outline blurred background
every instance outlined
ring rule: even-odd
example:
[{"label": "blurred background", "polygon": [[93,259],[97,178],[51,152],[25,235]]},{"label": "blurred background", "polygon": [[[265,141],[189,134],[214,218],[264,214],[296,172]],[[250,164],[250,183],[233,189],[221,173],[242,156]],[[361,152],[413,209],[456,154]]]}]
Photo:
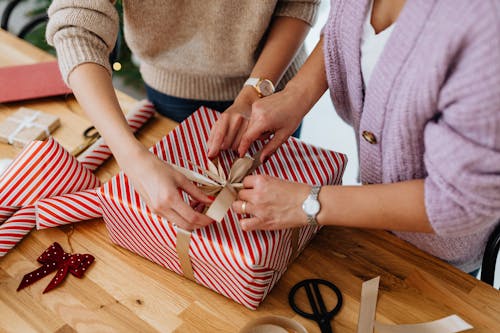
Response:
[{"label": "blurred background", "polygon": [[[304,120],[301,139],[317,146],[345,153],[349,160],[343,179],[344,184],[357,184],[358,162],[357,152],[353,130],[338,117],[335,112],[327,92],[318,102]],[[121,44],[114,68],[113,82],[116,88],[138,99],[146,98],[145,92],[142,80],[140,76],[137,63],[121,36]],[[44,16],[52,0],[20,0],[11,13],[7,27],[8,31],[17,35],[27,23]],[[305,42],[307,51],[311,52],[319,39],[320,30],[327,20],[329,9],[329,1],[323,0],[321,3],[317,22],[310,32]],[[42,22],[29,31],[24,37],[29,42],[55,55],[54,50],[45,41],[45,30],[46,24]],[[0,0],[0,13],[4,13],[4,11],[11,0]],[[117,8],[121,13],[121,1],[117,1]]]}]

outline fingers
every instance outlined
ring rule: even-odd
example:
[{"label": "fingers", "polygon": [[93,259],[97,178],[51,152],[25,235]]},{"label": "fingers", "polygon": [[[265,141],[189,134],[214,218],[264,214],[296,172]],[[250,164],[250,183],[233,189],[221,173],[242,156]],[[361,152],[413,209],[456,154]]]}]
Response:
[{"label": "fingers", "polygon": [[182,219],[178,222],[182,224],[175,223],[182,228],[187,230],[191,230],[199,228],[213,223],[213,220],[207,216],[198,212],[196,212],[185,202],[179,197],[179,198],[175,203],[172,210],[177,213],[180,218]]},{"label": "fingers", "polygon": [[229,121],[228,116],[223,114],[219,120],[215,124],[211,131],[209,139],[207,143],[209,148],[208,155],[209,158],[213,158],[217,156],[220,150],[229,127]]},{"label": "fingers", "polygon": [[246,214],[252,215],[252,208],[253,208],[252,204],[247,201],[243,200],[237,200],[232,203],[232,207],[233,211],[239,214],[245,215]]},{"label": "fingers", "polygon": [[234,140],[231,148],[233,151],[237,151],[241,141],[241,139],[243,135],[247,130],[248,126],[248,120],[244,119],[239,131],[238,132],[235,139]]},{"label": "fingers", "polygon": [[182,175],[179,174],[177,180],[179,187],[187,193],[194,199],[201,202],[206,204],[210,204],[213,200],[208,196],[199,188],[194,184]]},{"label": "fingers", "polygon": [[259,217],[253,216],[249,218],[240,219],[240,225],[242,229],[242,230],[247,231],[258,230],[260,225],[262,225],[262,221]]},{"label": "fingers", "polygon": [[261,155],[261,162],[264,163],[267,159],[270,156],[288,139],[289,135],[288,135],[283,131],[279,131],[275,133],[275,134],[269,142],[263,147]]},{"label": "fingers", "polygon": [[223,142],[220,149],[224,150],[230,148],[232,145],[234,140],[238,134],[241,130],[241,126],[244,120],[242,116],[238,114],[233,114],[230,120],[230,123]]}]

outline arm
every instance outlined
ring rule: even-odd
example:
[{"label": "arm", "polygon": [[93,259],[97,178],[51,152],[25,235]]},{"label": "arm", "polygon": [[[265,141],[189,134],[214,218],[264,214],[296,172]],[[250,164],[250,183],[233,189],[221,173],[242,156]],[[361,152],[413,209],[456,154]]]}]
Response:
[{"label": "arm", "polygon": [[[194,211],[180,197],[177,188],[181,188],[199,201],[206,203],[211,201],[196,186],[150,153],[132,134],[121,111],[112,85],[108,57],[116,39],[118,16],[113,5],[107,1],[71,1],[55,0],[49,9],[50,18],[47,29],[47,40],[56,47],[60,67],[64,78],[73,90],[78,101],[97,129],[108,144],[120,166],[130,179],[132,183],[152,210],[162,215],[183,228],[190,229],[206,225],[212,222],[209,218]],[[99,24],[89,24],[89,22],[99,22]]]},{"label": "arm", "polygon": [[[293,60],[296,53],[302,44],[310,28],[309,24],[303,20],[291,17],[281,16],[273,18],[264,47],[249,77],[255,77],[266,78],[272,81],[275,85],[279,82]],[[235,100],[234,104],[224,112],[220,120],[214,125],[208,142],[209,152],[209,157],[215,157],[222,150],[231,148],[236,150],[246,127],[251,113],[253,103],[260,98],[254,88],[250,86],[244,86]]]},{"label": "arm", "polygon": [[[318,197],[321,204],[321,210],[317,217],[318,223],[322,225],[333,225],[353,227],[382,229],[419,232],[432,232],[433,230],[427,217],[424,202],[424,180],[415,180],[398,183],[358,186],[323,186]],[[247,176],[244,181],[244,189],[239,192],[239,201],[233,202],[233,208],[236,212],[241,213],[242,203],[246,201],[246,213],[254,216],[240,221],[244,230],[265,229],[279,229],[302,226],[306,224],[307,218],[301,207],[303,202],[310,192],[310,185],[288,182],[265,176]]]},{"label": "arm", "polygon": [[265,98],[256,101],[252,106],[252,113],[247,127],[242,136],[238,149],[240,156],[244,155],[254,141],[265,136],[266,132],[275,134],[263,149],[261,159],[264,160],[276,150],[294,131],[298,126],[303,118],[328,88],[322,48],[322,37],[305,63],[296,75],[287,85],[284,90]]},{"label": "arm", "polygon": [[[491,228],[500,215],[500,77],[500,64],[497,59],[500,52],[500,43],[484,43],[484,40],[494,40],[499,26],[490,4],[484,3],[481,13],[474,13],[479,17],[483,17],[483,24],[479,25],[476,20],[468,20],[470,24],[459,26],[465,31],[453,33],[463,38],[453,38],[448,47],[449,67],[443,69],[444,75],[438,97],[436,113],[439,117],[428,121],[423,132],[425,151],[423,159],[428,176],[422,179],[386,184],[359,186],[326,186],[320,191],[319,200],[322,207],[318,217],[319,224],[374,228],[418,232],[434,232],[445,237],[453,237],[467,235]],[[274,229],[297,226],[305,224],[305,215],[300,207],[310,190],[308,185],[291,183],[264,176],[251,176],[244,179],[245,189],[240,192],[240,199],[246,201],[246,212],[255,216],[242,221],[244,229]],[[242,201],[237,201],[232,207],[241,213]]]}]

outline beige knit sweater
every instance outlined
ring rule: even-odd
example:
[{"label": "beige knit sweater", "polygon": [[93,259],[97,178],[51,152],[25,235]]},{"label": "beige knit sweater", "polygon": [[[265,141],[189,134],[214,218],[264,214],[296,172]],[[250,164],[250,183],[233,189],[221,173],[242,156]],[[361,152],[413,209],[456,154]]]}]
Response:
[{"label": "beige knit sweater", "polygon": [[[256,62],[268,27],[274,16],[286,16],[298,18],[312,25],[315,19],[319,0],[196,0],[185,1],[123,0],[124,18],[124,33],[127,44],[140,61],[140,68],[144,81],[156,90],[176,97],[205,100],[234,100]],[[95,63],[103,66],[111,73],[108,57],[116,41],[119,24],[118,14],[111,0],[54,0],[48,11],[50,19],[47,27],[46,36],[48,42],[56,48],[62,75],[66,81],[72,70],[82,63]],[[278,87],[283,85],[295,74],[307,56],[302,47]]]}]

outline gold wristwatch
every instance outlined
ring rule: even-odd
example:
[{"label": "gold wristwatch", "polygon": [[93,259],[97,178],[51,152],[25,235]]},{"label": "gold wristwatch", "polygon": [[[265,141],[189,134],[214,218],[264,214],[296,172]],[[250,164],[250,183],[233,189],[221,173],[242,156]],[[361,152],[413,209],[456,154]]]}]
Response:
[{"label": "gold wristwatch", "polygon": [[244,86],[248,86],[246,85],[252,86],[256,90],[259,95],[259,97],[265,97],[270,95],[274,93],[275,89],[274,85],[271,80],[267,79],[257,78],[248,78],[244,84]]}]

